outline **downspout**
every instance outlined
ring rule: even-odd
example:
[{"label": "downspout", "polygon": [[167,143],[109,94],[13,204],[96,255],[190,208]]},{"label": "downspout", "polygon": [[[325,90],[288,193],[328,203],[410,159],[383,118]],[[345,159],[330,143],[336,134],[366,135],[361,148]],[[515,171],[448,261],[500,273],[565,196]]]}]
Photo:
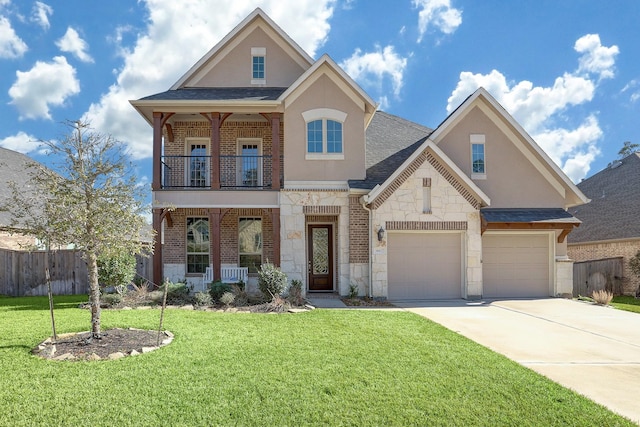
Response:
[{"label": "downspout", "polygon": [[368,278],[368,297],[373,298],[372,291],[372,276],[373,254],[372,229],[373,225],[373,219],[372,210],[366,206],[368,199],[368,195],[362,196],[361,204],[364,210],[368,212],[369,220],[368,230],[369,242],[369,255]]}]

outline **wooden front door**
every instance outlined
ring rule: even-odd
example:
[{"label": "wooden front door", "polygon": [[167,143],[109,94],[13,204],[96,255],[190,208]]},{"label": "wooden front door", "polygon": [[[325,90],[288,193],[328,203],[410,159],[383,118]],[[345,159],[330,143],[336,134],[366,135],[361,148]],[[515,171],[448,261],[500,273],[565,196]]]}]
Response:
[{"label": "wooden front door", "polygon": [[309,291],[333,291],[333,227],[330,223],[323,225],[308,225],[308,277]]}]

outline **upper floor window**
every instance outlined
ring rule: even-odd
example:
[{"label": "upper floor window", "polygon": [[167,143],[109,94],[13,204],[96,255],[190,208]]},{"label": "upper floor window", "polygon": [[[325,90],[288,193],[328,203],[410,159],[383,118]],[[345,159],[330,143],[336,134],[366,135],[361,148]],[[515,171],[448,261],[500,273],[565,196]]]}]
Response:
[{"label": "upper floor window", "polygon": [[266,84],[266,48],[257,48],[253,47],[255,48],[251,48],[252,65],[252,77],[251,84]]},{"label": "upper floor window", "polygon": [[346,119],[347,114],[337,110],[322,108],[307,111],[302,114],[306,124],[306,145],[307,147],[305,159],[309,160],[322,159],[326,160],[328,159],[339,160],[344,159],[344,155],[343,124]]},{"label": "upper floor window", "polygon": [[486,168],[485,145],[485,135],[481,134],[470,134],[471,152],[471,179],[486,179]]}]

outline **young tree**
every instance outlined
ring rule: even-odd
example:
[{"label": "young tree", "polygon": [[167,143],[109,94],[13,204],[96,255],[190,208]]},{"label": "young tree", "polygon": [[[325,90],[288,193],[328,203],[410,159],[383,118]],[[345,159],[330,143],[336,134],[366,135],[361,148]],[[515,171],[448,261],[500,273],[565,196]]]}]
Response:
[{"label": "young tree", "polygon": [[640,144],[634,143],[629,142],[631,141],[626,141],[623,143],[623,147],[619,150],[618,155],[618,159],[622,159],[635,152],[640,148]]},{"label": "young tree", "polygon": [[85,121],[69,121],[64,124],[69,128],[68,134],[58,140],[40,140],[53,162],[51,170],[34,163],[35,173],[31,174],[31,192],[22,192],[14,188],[10,210],[18,222],[27,223],[24,232],[43,238],[51,245],[62,245],[73,244],[77,250],[81,251],[88,267],[89,297],[91,312],[91,329],[93,338],[100,338],[101,333],[100,316],[100,291],[98,277],[98,256],[118,256],[122,254],[137,254],[143,251],[142,235],[145,229],[143,194],[144,189],[139,185],[128,160],[123,144],[109,136],[94,132]]}]

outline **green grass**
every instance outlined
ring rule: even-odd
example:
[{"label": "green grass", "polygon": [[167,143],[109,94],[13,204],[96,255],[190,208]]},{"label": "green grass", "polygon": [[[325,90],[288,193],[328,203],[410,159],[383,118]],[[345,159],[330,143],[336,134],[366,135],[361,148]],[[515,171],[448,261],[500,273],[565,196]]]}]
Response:
[{"label": "green grass", "polygon": [[636,299],[635,297],[631,296],[617,296],[613,298],[611,305],[619,309],[633,312],[640,313],[640,299]]},{"label": "green grass", "polygon": [[[407,312],[317,310],[297,315],[235,314],[173,310],[165,312],[165,327],[176,334],[172,344],[154,352],[115,361],[83,362],[57,362],[33,357],[28,351],[51,333],[46,298],[2,298],[0,304],[0,425],[29,425],[152,425],[254,425],[267,426],[298,425],[432,425],[595,426],[632,425],[629,421],[519,365],[425,319]],[[75,308],[81,297],[57,297],[56,321],[59,333],[89,329],[89,312]],[[156,328],[159,310],[133,311],[103,311],[103,329],[118,327]]]}]

